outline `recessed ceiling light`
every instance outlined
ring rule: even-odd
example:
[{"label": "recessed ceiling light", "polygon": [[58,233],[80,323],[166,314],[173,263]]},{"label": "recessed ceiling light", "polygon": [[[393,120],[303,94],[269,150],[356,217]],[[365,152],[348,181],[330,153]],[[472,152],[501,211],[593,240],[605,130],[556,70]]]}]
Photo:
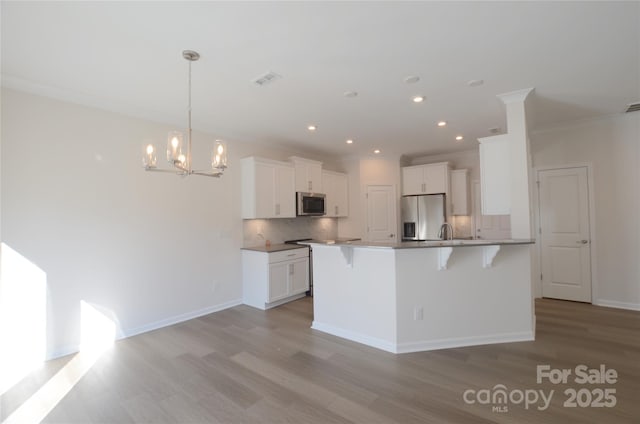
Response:
[{"label": "recessed ceiling light", "polygon": [[417,83],[420,79],[420,77],[418,76],[406,76],[404,80],[405,83],[410,84]]},{"label": "recessed ceiling light", "polygon": [[463,136],[461,135],[459,135],[455,137],[455,140],[459,141],[463,140]]},{"label": "recessed ceiling light", "polygon": [[475,80],[470,80],[467,82],[468,86],[473,87],[475,87],[480,86],[484,84],[484,81],[481,79],[473,79]]},{"label": "recessed ceiling light", "polygon": [[354,91],[347,91],[343,93],[344,97],[351,98],[357,97],[358,96],[358,92]]},{"label": "recessed ceiling light", "polygon": [[353,140],[351,139],[347,139],[346,142],[346,144],[353,144]]},{"label": "recessed ceiling light", "polygon": [[307,129],[310,131],[314,131],[318,128],[314,125],[308,125]]},{"label": "recessed ceiling light", "polygon": [[439,121],[437,124],[437,126],[442,127],[446,126],[447,124],[447,122],[445,121]]},{"label": "recessed ceiling light", "polygon": [[376,149],[372,152],[375,154],[379,154],[381,151],[378,149]]},{"label": "recessed ceiling light", "polygon": [[416,96],[415,95],[412,99],[414,103],[420,103],[424,101],[425,99],[425,97],[420,95]]}]

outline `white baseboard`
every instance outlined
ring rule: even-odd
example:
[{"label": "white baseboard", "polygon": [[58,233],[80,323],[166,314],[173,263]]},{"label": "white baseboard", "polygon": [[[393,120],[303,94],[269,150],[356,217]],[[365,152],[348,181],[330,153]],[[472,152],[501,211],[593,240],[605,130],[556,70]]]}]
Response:
[{"label": "white baseboard", "polygon": [[598,299],[597,301],[593,302],[593,304],[599,306],[615,308],[631,310],[640,311],[640,303],[634,303],[614,301],[602,299]]},{"label": "white baseboard", "polygon": [[[177,315],[147,324],[129,329],[122,329],[117,336],[117,340],[126,338],[165,327],[196,318],[226,309],[243,304],[241,298],[228,302]],[[79,345],[67,346],[57,349],[46,356],[45,360],[49,360],[79,352]]]},{"label": "white baseboard", "polygon": [[79,352],[79,345],[74,345],[72,346],[66,346],[59,348],[54,351],[50,353],[47,353],[45,359],[43,360],[47,361],[58,358],[77,353]]},{"label": "white baseboard", "polygon": [[151,323],[145,325],[122,331],[122,337],[118,338],[125,338],[151,331],[203,316],[242,304],[242,299],[237,299],[235,300],[212,306],[189,312],[171,317]]},{"label": "white baseboard", "polygon": [[398,353],[396,350],[396,344],[383,339],[376,338],[340,328],[327,324],[316,321],[313,321],[311,328],[329,334],[366,345],[369,346],[393,353]]},{"label": "white baseboard", "polygon": [[403,343],[395,343],[382,339],[376,338],[315,321],[313,321],[311,328],[349,340],[360,343],[392,353],[406,353],[469,346],[527,341],[531,341],[535,339],[533,331],[497,334],[492,335],[442,339],[427,341],[423,341]]},{"label": "white baseboard", "polygon": [[397,353],[405,353],[434,350],[471,346],[501,343],[506,343],[527,341],[531,341],[535,339],[534,332],[530,331],[524,332],[508,333],[480,336],[476,336],[456,338],[439,339],[430,341],[421,341],[417,342],[401,343],[397,345]]}]

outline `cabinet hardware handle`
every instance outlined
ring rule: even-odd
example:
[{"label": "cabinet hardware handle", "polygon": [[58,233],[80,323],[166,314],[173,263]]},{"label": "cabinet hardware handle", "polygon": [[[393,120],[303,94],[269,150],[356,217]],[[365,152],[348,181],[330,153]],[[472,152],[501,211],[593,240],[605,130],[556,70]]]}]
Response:
[{"label": "cabinet hardware handle", "polygon": [[580,240],[575,243],[579,244],[588,244],[589,241],[587,240]]}]

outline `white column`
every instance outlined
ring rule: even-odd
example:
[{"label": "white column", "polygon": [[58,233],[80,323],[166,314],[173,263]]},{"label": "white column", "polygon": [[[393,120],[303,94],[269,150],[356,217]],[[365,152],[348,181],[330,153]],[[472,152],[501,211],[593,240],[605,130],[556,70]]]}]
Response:
[{"label": "white column", "polygon": [[511,230],[512,238],[533,238],[532,232],[530,180],[531,165],[525,108],[525,100],[534,89],[530,88],[497,95],[506,106],[507,124],[507,130],[509,138],[510,152],[510,168]]}]

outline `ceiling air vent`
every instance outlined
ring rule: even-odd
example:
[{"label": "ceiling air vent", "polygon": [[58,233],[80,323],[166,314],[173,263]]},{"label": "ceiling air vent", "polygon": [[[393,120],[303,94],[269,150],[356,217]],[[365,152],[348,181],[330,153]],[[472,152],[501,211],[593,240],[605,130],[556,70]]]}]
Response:
[{"label": "ceiling air vent", "polygon": [[636,103],[629,104],[628,107],[625,112],[627,113],[629,112],[640,111],[640,102],[636,102]]},{"label": "ceiling air vent", "polygon": [[275,81],[276,80],[281,78],[281,76],[274,72],[270,71],[253,80],[254,83],[260,86],[263,86],[271,83]]}]

